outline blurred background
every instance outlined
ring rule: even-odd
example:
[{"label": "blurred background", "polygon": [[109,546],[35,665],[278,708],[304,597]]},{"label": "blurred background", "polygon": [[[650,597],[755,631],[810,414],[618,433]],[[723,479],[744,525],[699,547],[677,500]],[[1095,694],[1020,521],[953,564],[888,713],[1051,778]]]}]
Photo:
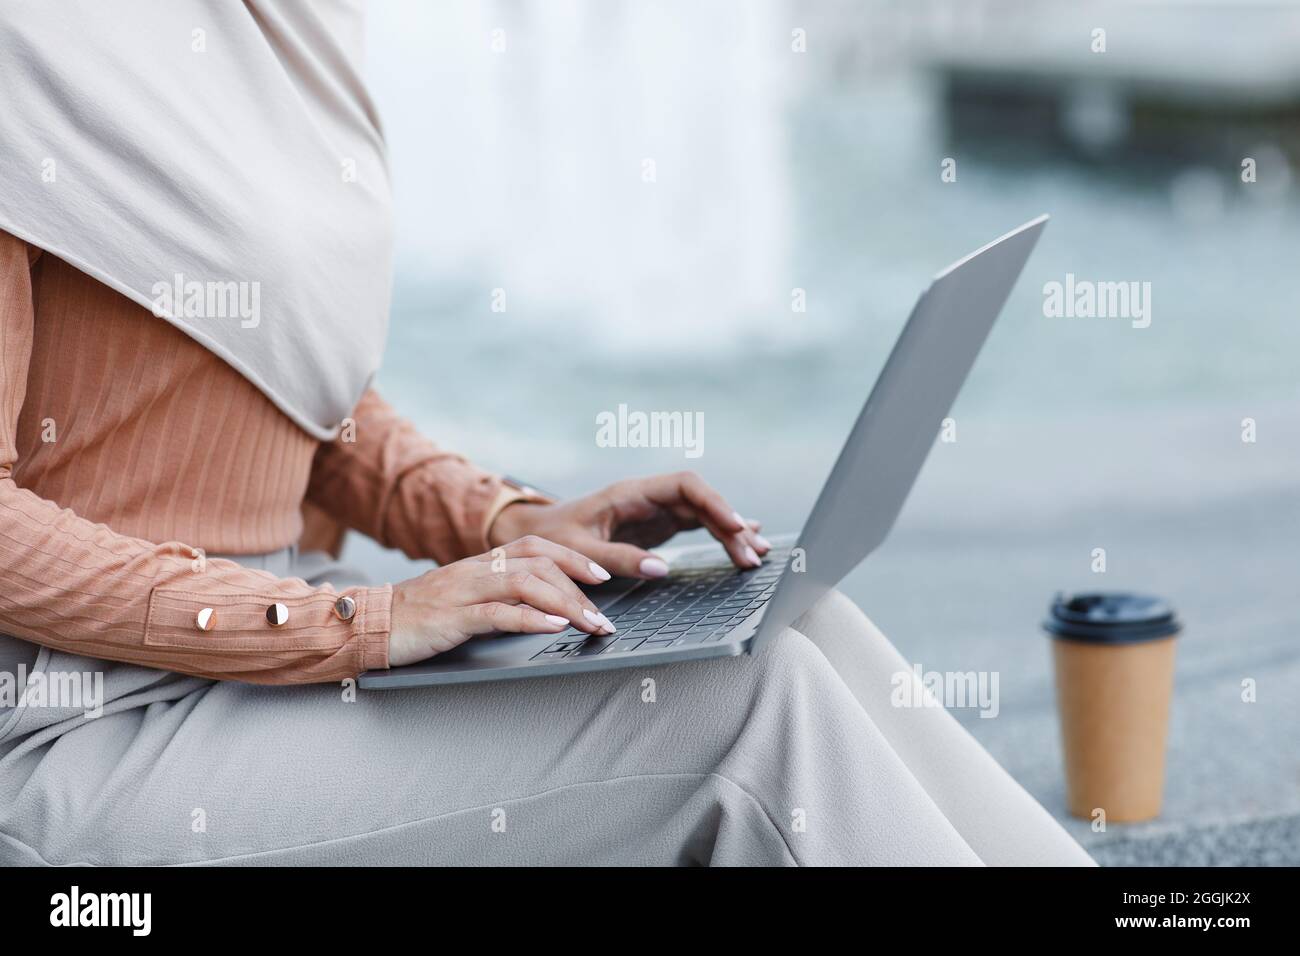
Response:
[{"label": "blurred background", "polygon": [[[369,4],[369,77],[390,144],[398,227],[395,299],[382,391],[440,443],[560,494],[576,494],[624,476],[694,467],[772,531],[797,530],[917,295],[943,266],[1041,212],[1053,218],[955,408],[957,442],[937,444],[892,538],[844,584],[909,660],[926,669],[999,672],[1000,714],[953,713],[1102,863],[1300,864],[1300,555],[1300,328],[1296,297],[1300,225],[1300,12],[1296,3],[834,2],[823,0],[547,0],[386,0]],[[1098,831],[1066,817],[1048,645],[1038,626],[1055,591],[1093,588],[1150,590],[1172,601],[1187,623],[1180,644],[1164,814],[1157,822]],[[1071,274],[1086,280],[1150,282],[1150,328],[1121,319],[1045,317],[1042,286]],[[598,448],[595,416],[618,408],[704,413],[704,450]],[[413,570],[401,556],[352,540],[348,555],[394,580]],[[1093,572],[1093,548],[1106,548],[1106,573]],[[1246,679],[1257,682],[1257,701],[1241,700]],[[1244,419],[1255,422],[1256,442],[1242,441]]]}]

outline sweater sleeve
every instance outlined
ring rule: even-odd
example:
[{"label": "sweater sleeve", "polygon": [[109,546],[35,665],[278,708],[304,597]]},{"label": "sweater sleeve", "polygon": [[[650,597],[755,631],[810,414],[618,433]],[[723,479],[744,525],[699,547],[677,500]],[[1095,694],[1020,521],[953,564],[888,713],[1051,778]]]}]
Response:
[{"label": "sweater sleeve", "polygon": [[[387,664],[391,587],[349,589],[341,594],[329,587],[315,588],[298,579],[284,579],[225,560],[210,559],[180,542],[153,543],[119,534],[18,486],[12,478],[17,458],[17,425],[25,398],[35,323],[30,270],[40,251],[0,231],[0,581],[0,630],[57,650],[213,678],[272,684],[336,681]],[[269,623],[268,608],[279,603],[288,616],[278,627]]]},{"label": "sweater sleeve", "polygon": [[544,497],[506,486],[500,478],[471,464],[464,457],[438,447],[401,416],[374,390],[366,391],[338,439],[317,449],[306,499],[346,525],[416,559],[431,558],[443,564],[490,550],[486,535],[494,518],[506,505],[516,501],[546,501]]}]

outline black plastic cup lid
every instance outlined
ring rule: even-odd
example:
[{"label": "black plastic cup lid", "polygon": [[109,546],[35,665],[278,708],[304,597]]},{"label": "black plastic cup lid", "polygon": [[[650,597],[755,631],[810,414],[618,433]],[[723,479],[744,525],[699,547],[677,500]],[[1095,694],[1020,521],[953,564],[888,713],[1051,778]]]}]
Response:
[{"label": "black plastic cup lid", "polygon": [[1092,592],[1070,595],[1058,594],[1043,625],[1050,634],[1066,639],[1111,644],[1131,643],[1159,639],[1177,634],[1183,628],[1170,604],[1157,597],[1124,592]]}]

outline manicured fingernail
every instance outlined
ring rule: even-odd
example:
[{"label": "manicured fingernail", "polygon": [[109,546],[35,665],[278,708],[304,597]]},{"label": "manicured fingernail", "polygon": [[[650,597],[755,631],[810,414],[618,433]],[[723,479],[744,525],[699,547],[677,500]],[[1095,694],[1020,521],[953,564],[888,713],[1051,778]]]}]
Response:
[{"label": "manicured fingernail", "polygon": [[639,569],[642,575],[649,578],[658,578],[666,576],[669,571],[668,565],[660,558],[651,556],[644,559],[640,562]]},{"label": "manicured fingernail", "polygon": [[758,555],[752,547],[746,545],[744,552],[744,556],[749,563],[754,566],[761,565],[761,561]]},{"label": "manicured fingernail", "polygon": [[612,634],[617,632],[617,628],[609,620],[604,614],[595,612],[584,608],[583,613],[592,625],[602,629],[607,633]]},{"label": "manicured fingernail", "polygon": [[747,527],[747,523],[745,519],[741,516],[739,512],[733,511],[733,518],[742,528]]},{"label": "manicured fingernail", "polygon": [[544,616],[553,626],[560,627],[568,626],[570,623],[568,619],[557,615],[547,614]]},{"label": "manicured fingernail", "polygon": [[770,542],[763,536],[755,534],[754,539],[759,546],[766,550],[770,550],[772,546]]},{"label": "manicured fingernail", "polygon": [[602,567],[594,562],[589,562],[589,568],[592,574],[602,581],[608,581],[611,577],[610,573]]}]

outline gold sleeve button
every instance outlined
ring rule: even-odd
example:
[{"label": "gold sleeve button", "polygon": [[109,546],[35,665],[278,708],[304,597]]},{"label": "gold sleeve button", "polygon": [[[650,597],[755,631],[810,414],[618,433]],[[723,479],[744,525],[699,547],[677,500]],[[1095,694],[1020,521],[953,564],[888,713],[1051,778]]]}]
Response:
[{"label": "gold sleeve button", "polygon": [[347,595],[343,595],[338,598],[334,604],[333,610],[337,618],[343,621],[349,621],[355,616],[356,610],[356,603],[354,599]]},{"label": "gold sleeve button", "polygon": [[205,607],[199,611],[196,617],[196,625],[199,630],[204,631],[211,631],[215,625],[215,610],[210,607]]},{"label": "gold sleeve button", "polygon": [[289,613],[287,606],[282,603],[276,602],[268,607],[266,613],[266,617],[271,626],[276,627],[283,625],[288,621]]}]

